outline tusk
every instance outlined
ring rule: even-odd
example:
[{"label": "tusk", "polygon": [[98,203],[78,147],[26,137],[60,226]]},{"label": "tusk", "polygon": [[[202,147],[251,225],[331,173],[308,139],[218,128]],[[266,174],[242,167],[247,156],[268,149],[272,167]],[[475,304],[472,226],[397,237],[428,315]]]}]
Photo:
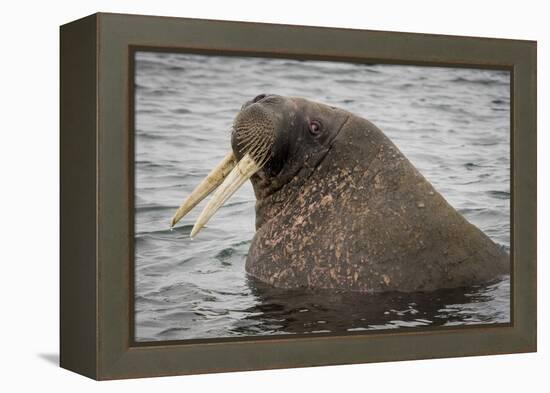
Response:
[{"label": "tusk", "polygon": [[231,152],[225,157],[192,192],[178,209],[172,219],[170,224],[171,228],[184,216],[222,183],[225,178],[235,166],[237,162],[233,152]]},{"label": "tusk", "polygon": [[247,153],[238,163],[229,174],[222,183],[216,190],[198,218],[190,234],[191,237],[195,236],[214,214],[233,193],[239,189],[242,184],[258,171],[260,167],[252,157]]}]

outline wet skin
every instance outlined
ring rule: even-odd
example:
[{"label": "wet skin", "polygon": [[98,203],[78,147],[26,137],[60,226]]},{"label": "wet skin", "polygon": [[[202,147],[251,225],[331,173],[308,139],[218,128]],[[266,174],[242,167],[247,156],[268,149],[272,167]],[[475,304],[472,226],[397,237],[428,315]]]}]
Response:
[{"label": "wet skin", "polygon": [[231,143],[235,160],[240,163],[249,160],[254,164],[245,176],[251,180],[256,197],[256,231],[246,260],[246,270],[254,278],[280,288],[306,288],[369,292],[400,291],[421,291],[468,286],[484,282],[509,272],[509,255],[476,227],[464,219],[433,187],[382,132],[371,122],[347,111],[301,98],[270,95],[261,95],[243,105],[235,120]]}]

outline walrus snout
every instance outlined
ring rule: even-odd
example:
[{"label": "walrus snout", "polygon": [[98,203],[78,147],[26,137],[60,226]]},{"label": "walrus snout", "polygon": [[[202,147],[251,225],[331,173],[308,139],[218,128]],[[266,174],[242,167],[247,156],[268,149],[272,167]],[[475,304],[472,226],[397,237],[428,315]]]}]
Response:
[{"label": "walrus snout", "polygon": [[198,218],[192,230],[190,235],[194,236],[233,193],[247,180],[262,168],[270,158],[275,137],[275,123],[277,119],[277,113],[274,109],[260,103],[264,100],[269,100],[271,96],[260,94],[244,105],[234,120],[231,140],[232,150],[207,176],[194,190],[178,209],[171,221],[171,228],[195,206],[213,191],[213,196]]},{"label": "walrus snout", "polygon": [[274,116],[264,106],[254,103],[239,112],[234,121],[231,143],[234,154],[239,159],[248,154],[257,162],[260,167],[268,160],[274,140],[275,127],[274,122]]}]

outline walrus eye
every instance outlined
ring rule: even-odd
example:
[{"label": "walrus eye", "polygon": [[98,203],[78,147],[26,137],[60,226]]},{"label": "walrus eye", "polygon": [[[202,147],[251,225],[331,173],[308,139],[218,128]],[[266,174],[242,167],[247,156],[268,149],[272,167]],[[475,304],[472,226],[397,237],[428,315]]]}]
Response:
[{"label": "walrus eye", "polygon": [[322,130],[322,126],[320,122],[316,120],[314,120],[310,122],[309,126],[309,130],[311,134],[315,136],[320,134]]}]

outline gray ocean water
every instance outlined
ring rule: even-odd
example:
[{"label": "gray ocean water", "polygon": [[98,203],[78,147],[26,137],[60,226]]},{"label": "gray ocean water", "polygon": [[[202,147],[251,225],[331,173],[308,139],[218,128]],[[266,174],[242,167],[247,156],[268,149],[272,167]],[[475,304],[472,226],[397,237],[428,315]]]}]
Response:
[{"label": "gray ocean water", "polygon": [[300,96],[343,108],[371,120],[384,131],[422,173],[455,208],[497,242],[508,249],[510,244],[510,114],[509,73],[504,71],[387,65],[370,65],[330,62],[140,52],[136,54],[135,97],[136,134],[135,139],[135,336],[136,341],[171,340],[285,334],[338,333],[364,330],[499,323],[510,321],[510,278],[471,288],[411,294],[393,293],[374,295],[323,292],[276,290],[248,278],[244,269],[245,256],[254,233],[254,197],[251,185],[247,183],[222,207],[197,237],[190,240],[189,233],[205,201],[197,207],[171,232],[168,222],[178,206],[194,187],[229,151],[230,126],[242,103],[261,93]]}]

